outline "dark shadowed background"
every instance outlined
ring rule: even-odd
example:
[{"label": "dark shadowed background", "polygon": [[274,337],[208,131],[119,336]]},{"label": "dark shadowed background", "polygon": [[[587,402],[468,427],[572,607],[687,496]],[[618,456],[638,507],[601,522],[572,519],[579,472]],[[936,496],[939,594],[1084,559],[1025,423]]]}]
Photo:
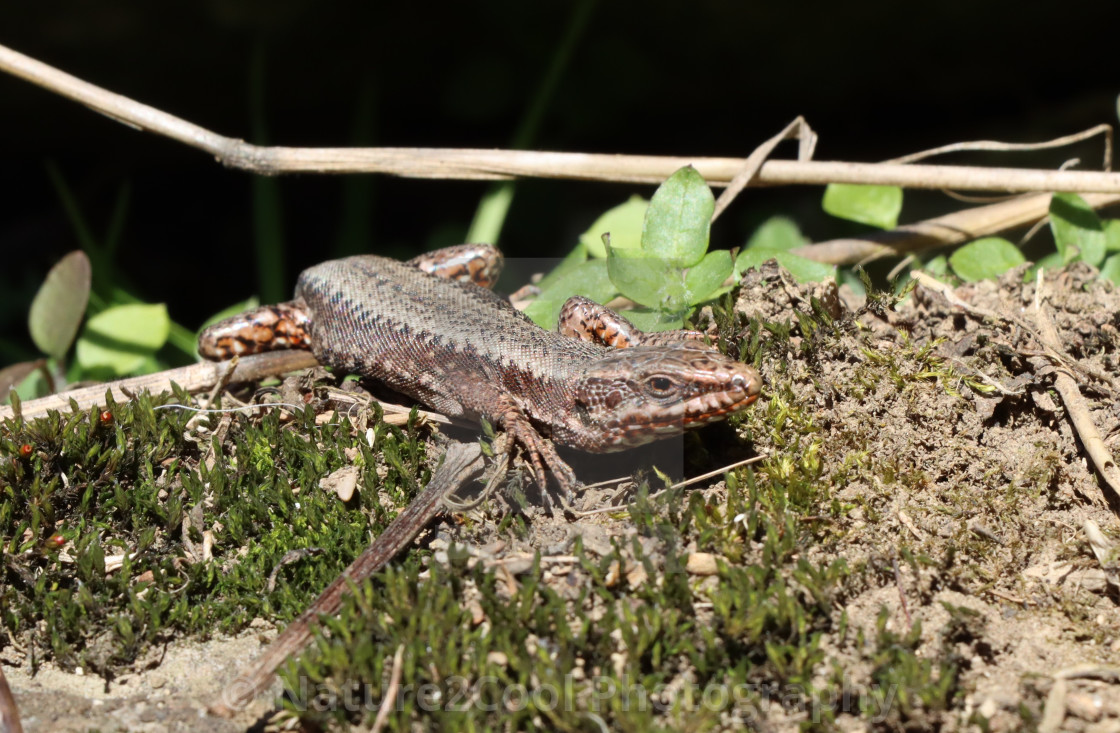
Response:
[{"label": "dark shadowed background", "polygon": [[[873,161],[963,139],[1041,140],[1116,119],[1118,9],[1114,3],[1054,4],[1041,2],[805,4],[601,0],[594,5],[530,147],[577,152],[741,156],[801,113],[821,135],[816,158]],[[85,79],[223,134],[262,143],[298,146],[403,146],[508,147],[580,3],[403,3],[288,0],[135,3],[105,0],[101,2],[12,3],[1,12],[0,43]],[[25,82],[0,76],[0,363],[33,355],[25,324],[29,300],[51,263],[79,244],[57,180],[65,181],[94,236],[102,236],[124,191],[128,192],[120,245],[113,258],[119,284],[146,301],[168,303],[173,319],[192,329],[217,310],[259,292],[254,237],[272,247],[288,293],[303,266],[341,254],[366,251],[402,256],[462,240],[487,183],[373,177],[289,176],[278,179],[277,206],[255,208],[250,174],[224,169],[203,153],[151,134],[142,134]],[[499,245],[513,256],[560,256],[602,211],[652,187],[534,180],[520,182]],[[713,247],[741,246],[757,224],[775,212],[793,216],[814,241],[859,229],[821,214],[819,187],[747,191],[713,230]],[[1058,153],[948,158],[944,161],[1050,167],[1078,155],[1086,168],[1101,165],[1098,141]],[[901,221],[910,221],[961,206],[938,194],[908,194]]]}]

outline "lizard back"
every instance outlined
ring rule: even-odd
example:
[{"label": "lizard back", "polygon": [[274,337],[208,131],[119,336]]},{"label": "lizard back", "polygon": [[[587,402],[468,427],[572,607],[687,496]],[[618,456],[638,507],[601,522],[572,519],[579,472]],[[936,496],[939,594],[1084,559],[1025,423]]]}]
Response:
[{"label": "lizard back", "polygon": [[542,329],[498,295],[476,285],[451,282],[395,260],[372,255],[363,255],[318,264],[301,273],[295,295],[304,301],[311,316],[312,345],[316,358],[322,363],[376,379],[451,415],[495,418],[494,392],[526,396],[521,405],[531,416],[541,420],[568,404],[574,376],[611,349]]}]

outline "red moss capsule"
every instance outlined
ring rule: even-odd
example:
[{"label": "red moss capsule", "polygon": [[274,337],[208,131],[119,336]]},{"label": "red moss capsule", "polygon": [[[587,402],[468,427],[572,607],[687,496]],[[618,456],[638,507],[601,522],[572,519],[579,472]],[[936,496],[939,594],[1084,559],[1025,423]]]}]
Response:
[{"label": "red moss capsule", "polygon": [[66,539],[60,534],[54,533],[47,539],[46,543],[48,547],[60,548],[66,544]]},{"label": "red moss capsule", "polygon": [[108,410],[103,410],[100,414],[99,418],[102,425],[110,425],[113,421],[113,414]]},{"label": "red moss capsule", "polygon": [[33,451],[33,447],[29,444],[22,444],[19,449],[20,457],[26,458],[30,456]]}]

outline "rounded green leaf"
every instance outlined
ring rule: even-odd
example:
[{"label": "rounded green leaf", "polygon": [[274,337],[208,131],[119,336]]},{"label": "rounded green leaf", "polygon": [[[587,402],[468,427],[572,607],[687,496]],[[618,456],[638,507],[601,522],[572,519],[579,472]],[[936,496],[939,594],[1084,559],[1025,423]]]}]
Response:
[{"label": "rounded green leaf", "polygon": [[1105,235],[1105,246],[1106,252],[1116,252],[1120,251],[1120,219],[1106,219],[1101,221]]},{"label": "rounded green leaf", "polygon": [[1100,218],[1089,204],[1080,195],[1069,193],[1057,193],[1052,196],[1049,209],[1051,230],[1063,263],[1067,263],[1079,259],[1099,268],[1104,259],[1106,248],[1106,234]]},{"label": "rounded green leaf", "polygon": [[674,172],[655,192],[646,211],[641,240],[642,249],[647,255],[661,259],[679,268],[693,267],[702,259],[708,247],[711,220],[715,203],[713,194],[701,175],[691,165]]},{"label": "rounded green leaf", "polygon": [[770,218],[757,228],[746,245],[747,248],[761,247],[771,250],[788,250],[808,244],[808,240],[802,235],[797,224],[790,218],[778,215]]},{"label": "rounded green leaf", "polygon": [[940,254],[933,257],[924,264],[922,269],[929,274],[939,278],[945,275],[948,270],[948,260],[945,255]]},{"label": "rounded green leaf", "polygon": [[684,321],[683,316],[676,312],[639,308],[626,311],[622,314],[636,327],[641,331],[652,332],[671,330],[678,330],[684,327]]},{"label": "rounded green leaf", "polygon": [[1020,250],[1008,240],[997,237],[990,237],[974,241],[957,249],[949,258],[949,263],[954,272],[965,281],[972,282],[996,277],[1026,261]]},{"label": "rounded green leaf", "polygon": [[649,202],[640,196],[634,195],[626,202],[610,209],[599,217],[580,237],[580,241],[592,256],[598,258],[606,258],[606,250],[601,238],[604,233],[610,233],[612,248],[629,249],[636,249],[640,248],[643,223]]},{"label": "rounded green leaf", "polygon": [[170,319],[164,304],[136,304],[112,307],[90,318],[76,346],[77,363],[84,369],[102,371],[118,376],[135,371],[155,352],[165,344],[170,330]]},{"label": "rounded green leaf", "polygon": [[657,309],[680,310],[688,305],[682,271],[664,260],[652,257],[644,257],[634,254],[623,254],[611,247],[607,261],[610,280],[618,289],[621,294],[642,305]]},{"label": "rounded green leaf", "polygon": [[896,226],[901,209],[903,196],[901,187],[890,186],[840,184],[828,184],[822,202],[823,209],[828,213],[837,217],[884,229],[890,229]]},{"label": "rounded green leaf", "polygon": [[1100,270],[1100,277],[1110,281],[1115,285],[1120,286],[1120,255],[1112,255],[1105,260]]},{"label": "rounded green leaf", "polygon": [[560,310],[569,297],[576,295],[584,296],[603,304],[619,293],[611,282],[607,272],[607,261],[596,259],[576,264],[567,268],[555,278],[552,273],[542,282],[540,294],[526,307],[524,313],[541,327],[551,331],[555,328]]},{"label": "rounded green leaf", "polygon": [[714,297],[727,279],[731,276],[733,268],[733,261],[730,252],[725,250],[717,250],[708,253],[701,262],[688,270],[685,276],[685,297],[689,305],[694,305]]},{"label": "rounded green leaf", "polygon": [[47,363],[45,359],[40,359],[33,361],[17,363],[0,369],[0,405],[6,401],[10,392],[15,388],[37,372]]},{"label": "rounded green leaf", "polygon": [[81,250],[68,253],[51,269],[32,302],[28,319],[29,330],[36,346],[43,352],[58,359],[63,357],[72,343],[86,309],[90,290],[91,274],[90,262],[86,254]]}]

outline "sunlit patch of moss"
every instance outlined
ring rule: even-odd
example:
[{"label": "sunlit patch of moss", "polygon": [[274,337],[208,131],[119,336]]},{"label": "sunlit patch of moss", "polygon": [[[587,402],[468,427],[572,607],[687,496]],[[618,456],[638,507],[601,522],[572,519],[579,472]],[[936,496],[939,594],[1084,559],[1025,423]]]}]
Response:
[{"label": "sunlit patch of moss", "polygon": [[[280,622],[294,617],[366,546],[370,531],[379,531],[425,477],[423,446],[414,427],[402,430],[379,423],[374,429],[373,448],[344,419],[318,427],[310,410],[297,414],[293,423],[283,425],[275,412],[259,420],[232,417],[227,442],[215,447],[213,469],[200,459],[212,448],[207,440],[194,444],[183,435],[191,412],[153,408],[161,402],[187,402],[187,394],[155,399],[143,393],[127,404],[107,400],[107,416],[98,408],[25,421],[11,418],[0,427],[0,547],[4,547],[0,602],[0,634],[23,648],[37,648],[36,661],[51,659],[65,668],[82,667],[110,677],[176,635],[236,631],[258,616]],[[351,462],[347,455],[359,457],[366,467],[356,500],[347,505],[317,487],[320,477]],[[320,547],[317,557],[282,568],[274,592],[264,588],[270,573],[288,549]]]}]

